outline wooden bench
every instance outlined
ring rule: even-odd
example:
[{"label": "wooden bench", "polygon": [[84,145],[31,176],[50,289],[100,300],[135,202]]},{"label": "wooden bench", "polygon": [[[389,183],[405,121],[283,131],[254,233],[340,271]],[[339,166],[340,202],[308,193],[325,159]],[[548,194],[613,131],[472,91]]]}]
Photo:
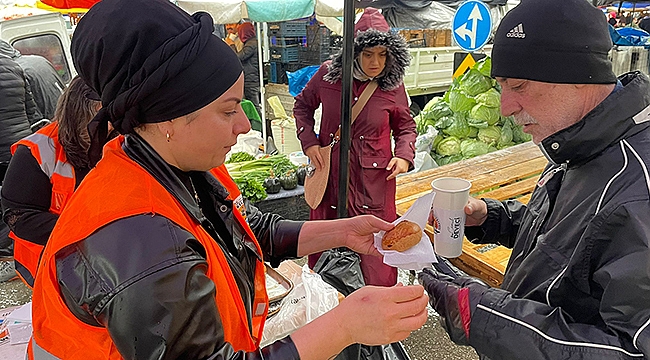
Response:
[{"label": "wooden bench", "polygon": [[[434,169],[409,175],[398,177],[396,199],[397,211],[399,215],[404,214],[414,201],[421,196],[431,191],[431,180],[442,177],[459,177],[472,181],[471,196],[489,198],[500,200],[516,199],[527,204],[539,176],[548,162],[537,146],[529,142],[467,160],[447,165]],[[479,245],[471,244],[465,238],[463,248],[463,253],[460,257],[450,260],[454,265],[471,275],[482,279],[494,287],[500,285],[510,256],[511,250],[501,246],[493,245]],[[424,230],[429,237],[433,239],[433,229],[430,225]]]}]

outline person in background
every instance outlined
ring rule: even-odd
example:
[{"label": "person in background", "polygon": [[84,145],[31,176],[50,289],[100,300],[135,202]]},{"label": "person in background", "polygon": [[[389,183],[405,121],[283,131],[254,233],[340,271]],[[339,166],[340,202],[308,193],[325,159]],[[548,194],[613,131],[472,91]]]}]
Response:
[{"label": "person in background", "polygon": [[[365,287],[352,294],[333,309],[284,338],[259,349],[269,304],[265,286],[265,260],[276,266],[284,259],[300,257],[332,247],[347,246],[363,253],[379,255],[373,244],[373,232],[390,229],[394,226],[371,215],[330,221],[296,222],[261,212],[245,201],[223,163],[239,135],[250,131],[250,123],[241,109],[244,83],[242,67],[233,51],[221,40],[213,35],[213,18],[202,11],[191,16],[167,0],[103,0],[92,7],[80,21],[71,48],[78,74],[101,98],[103,106],[90,124],[90,161],[99,159],[62,212],[43,253],[33,292],[33,335],[28,351],[30,359],[246,359],[289,360],[330,359],[351,343],[382,344],[403,339],[426,322],[428,300],[421,286]],[[104,143],[108,121],[123,135]],[[140,41],[142,32],[147,32],[147,41]]]},{"label": "person in background", "polygon": [[225,42],[232,47],[234,46],[235,51],[241,51],[244,45],[242,41],[238,35],[238,25],[240,24],[234,23],[226,24],[225,27],[227,35],[224,39]]},{"label": "person in background", "polygon": [[75,190],[92,166],[88,156],[90,141],[87,126],[101,106],[94,93],[79,77],[75,77],[59,99],[53,122],[33,134],[22,139],[12,146],[13,156],[9,165],[1,191],[3,219],[11,230],[10,237],[14,238],[14,258],[16,271],[28,286],[33,287],[34,279],[42,251],[59,216]]},{"label": "person in background", "polygon": [[[355,27],[353,96],[355,101],[373,79],[379,85],[351,127],[350,167],[348,215],[372,214],[390,222],[397,218],[395,202],[396,176],[412,168],[415,151],[416,125],[410,114],[406,92],[402,80],[410,59],[406,43],[401,36],[391,33],[385,18],[375,9],[367,7]],[[295,116],[298,136],[304,152],[317,169],[323,168],[323,160],[319,152],[319,147],[329,145],[340,126],[341,96],[342,55],[338,54],[330,61],[324,62],[296,99],[293,111]],[[333,219],[337,217],[339,158],[339,145],[332,149],[330,173],[327,188],[321,203],[310,215],[310,219]],[[366,284],[390,286],[396,284],[397,270],[384,264],[381,258],[361,255],[361,266]],[[322,121],[318,137],[314,131],[314,112],[322,103]],[[309,264],[312,268],[318,260],[319,253],[309,257]],[[391,145],[391,139],[395,142],[394,152]]]},{"label": "person in background", "polygon": [[32,133],[30,126],[38,121],[42,119],[42,114],[38,110],[32,94],[24,71],[16,61],[8,56],[0,54],[0,163],[8,164],[11,157],[11,153],[10,148],[12,144],[28,135]]},{"label": "person in background", "polygon": [[647,15],[649,14],[644,14],[638,24],[639,28],[649,33],[650,33],[650,16]]},{"label": "person in background", "polygon": [[37,107],[43,118],[49,119],[53,119],[58,99],[65,88],[65,84],[50,62],[44,57],[37,55],[23,55],[6,41],[0,39],[0,53],[12,57],[23,69],[28,80],[33,97]]},{"label": "person in background", "polygon": [[[36,106],[23,69],[11,57],[0,54],[0,176],[0,181],[4,176],[11,157],[11,145],[22,138],[32,133],[30,126],[43,118]],[[13,241],[8,237],[9,229],[5,224],[0,222],[0,282],[8,281],[16,277],[13,259]]]},{"label": "person in background", "polygon": [[237,50],[237,56],[242,64],[244,73],[244,98],[252,102],[259,114],[261,114],[260,103],[260,89],[259,66],[258,41],[254,25],[249,22],[244,22],[237,27],[238,38],[243,42],[243,46],[241,50]]},{"label": "person in background", "polygon": [[[493,243],[513,248],[501,288],[490,288],[477,279],[463,275],[454,279],[427,268],[419,277],[431,297],[431,302],[453,342],[474,347],[482,359],[516,360],[561,359],[569,360],[650,359],[650,174],[650,79],[639,71],[624,74],[617,79],[607,56],[612,44],[605,19],[600,11],[585,0],[526,0],[507,13],[496,31],[492,53],[492,74],[502,87],[501,110],[504,116],[512,116],[533,138],[549,161],[528,203],[471,198],[466,208],[466,237],[477,243]],[[523,25],[526,37],[510,38],[508,32]],[[581,34],[574,38],[565,34]]]},{"label": "person in background", "polygon": [[616,13],[614,12],[610,12],[608,16],[608,22],[611,26],[616,27],[618,22],[616,18]]}]

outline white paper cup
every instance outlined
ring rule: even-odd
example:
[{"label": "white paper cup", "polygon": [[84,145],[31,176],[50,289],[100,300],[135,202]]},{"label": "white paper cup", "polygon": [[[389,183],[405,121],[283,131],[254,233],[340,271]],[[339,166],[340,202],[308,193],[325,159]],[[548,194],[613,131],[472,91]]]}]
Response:
[{"label": "white paper cup", "polygon": [[436,254],[445,257],[450,258],[459,257],[462,253],[462,248],[466,215],[465,216],[464,208],[468,201],[471,184],[469,181],[458,178],[439,178],[432,181],[431,185],[433,190],[436,194],[434,199],[432,208],[434,220],[434,246]]}]

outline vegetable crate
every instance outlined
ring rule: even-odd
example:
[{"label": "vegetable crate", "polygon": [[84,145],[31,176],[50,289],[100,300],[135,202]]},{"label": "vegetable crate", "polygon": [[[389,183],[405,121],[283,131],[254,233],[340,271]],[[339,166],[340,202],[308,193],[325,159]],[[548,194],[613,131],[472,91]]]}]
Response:
[{"label": "vegetable crate", "polygon": [[329,51],[331,39],[331,31],[327,27],[319,25],[309,25],[307,29],[306,43],[308,48],[316,50],[321,49],[325,49]]},{"label": "vegetable crate", "polygon": [[290,45],[288,46],[270,46],[270,62],[277,62],[284,63],[299,62],[299,53],[300,45]]},{"label": "vegetable crate", "polygon": [[288,84],[288,78],[286,72],[293,72],[307,65],[300,63],[293,63],[289,64],[276,62],[271,62],[270,65],[269,82],[277,84]]},{"label": "vegetable crate", "polygon": [[268,24],[268,28],[269,34],[281,37],[299,37],[307,35],[307,29],[308,21],[297,20],[295,21],[290,21],[271,23]]},{"label": "vegetable crate", "polygon": [[315,49],[311,48],[302,48],[299,52],[299,62],[305,66],[310,65],[319,65],[330,58],[331,52],[329,46],[326,48]]},{"label": "vegetable crate", "polygon": [[612,71],[618,76],[631,71],[640,71],[647,75],[649,72],[649,59],[650,53],[644,46],[622,46],[616,45],[609,51],[609,58],[612,62]]},{"label": "vegetable crate", "polygon": [[270,65],[270,72],[269,81],[272,83],[280,84],[284,84],[288,83],[288,80],[285,72],[283,68],[284,67],[282,63],[271,62]]},{"label": "vegetable crate", "polygon": [[273,46],[284,47],[294,45],[301,45],[301,46],[306,42],[306,38],[304,37],[283,37],[271,36],[269,40],[270,41],[270,45]]}]

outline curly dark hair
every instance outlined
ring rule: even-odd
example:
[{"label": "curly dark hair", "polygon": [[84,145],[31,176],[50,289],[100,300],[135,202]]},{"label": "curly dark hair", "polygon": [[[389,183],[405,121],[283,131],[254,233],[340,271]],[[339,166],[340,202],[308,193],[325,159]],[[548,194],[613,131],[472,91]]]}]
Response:
[{"label": "curly dark hair", "polygon": [[90,138],[87,127],[89,123],[97,113],[100,107],[101,102],[90,98],[92,91],[79,76],[75,76],[58,100],[54,118],[59,124],[58,136],[60,144],[62,145],[69,163],[76,169],[86,169],[91,167],[88,154],[88,150],[90,145]]}]

